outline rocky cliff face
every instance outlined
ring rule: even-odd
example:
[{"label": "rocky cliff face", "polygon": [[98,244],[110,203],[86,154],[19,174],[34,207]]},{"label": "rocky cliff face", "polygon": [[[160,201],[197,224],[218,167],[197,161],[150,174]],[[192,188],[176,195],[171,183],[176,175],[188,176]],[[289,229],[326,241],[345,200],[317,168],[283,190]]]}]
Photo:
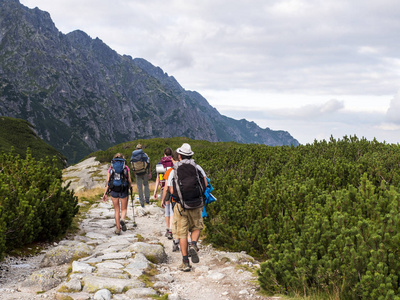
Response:
[{"label": "rocky cliff face", "polygon": [[177,81],[162,70],[143,59],[119,55],[99,39],[93,39],[83,32],[78,30],[65,35],[58,31],[51,19],[49,14],[38,9],[30,9],[20,4],[18,0],[0,0],[0,115],[21,118],[29,121],[35,126],[39,136],[67,156],[70,162],[75,162],[92,151],[107,148],[114,144],[141,138],[184,136],[211,141],[235,141],[245,143],[262,143],[270,145],[298,145],[297,141],[287,132],[260,128],[254,123],[243,120],[238,121],[221,115],[198,93],[184,90]]}]

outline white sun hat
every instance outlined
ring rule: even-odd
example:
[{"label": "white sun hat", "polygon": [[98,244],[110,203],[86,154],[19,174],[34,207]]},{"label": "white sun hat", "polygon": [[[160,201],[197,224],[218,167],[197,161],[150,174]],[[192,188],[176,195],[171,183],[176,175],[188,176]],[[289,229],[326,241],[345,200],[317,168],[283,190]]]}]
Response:
[{"label": "white sun hat", "polygon": [[177,153],[182,154],[180,155],[191,156],[195,153],[191,150],[191,146],[187,143],[183,143],[181,147],[177,149]]}]

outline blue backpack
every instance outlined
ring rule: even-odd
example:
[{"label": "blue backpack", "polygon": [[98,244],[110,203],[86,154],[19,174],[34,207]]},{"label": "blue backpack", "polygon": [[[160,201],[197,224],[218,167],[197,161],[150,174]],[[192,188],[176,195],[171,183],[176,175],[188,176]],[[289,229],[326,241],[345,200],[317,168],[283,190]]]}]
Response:
[{"label": "blue backpack", "polygon": [[132,152],[131,160],[130,160],[133,172],[138,175],[141,175],[146,173],[148,167],[149,161],[149,160],[148,156],[144,153],[142,149],[137,149]]},{"label": "blue backpack", "polygon": [[121,192],[125,190],[128,185],[128,171],[126,167],[126,160],[122,158],[115,158],[111,161],[110,178],[108,184],[109,187],[112,191],[117,192]]}]

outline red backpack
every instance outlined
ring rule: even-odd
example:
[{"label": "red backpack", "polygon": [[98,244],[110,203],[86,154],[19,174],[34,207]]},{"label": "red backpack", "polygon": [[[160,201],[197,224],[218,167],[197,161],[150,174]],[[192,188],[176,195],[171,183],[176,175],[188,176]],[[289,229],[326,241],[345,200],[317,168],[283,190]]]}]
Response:
[{"label": "red backpack", "polygon": [[173,167],[172,157],[170,156],[165,156],[161,158],[160,162],[163,166],[164,168]]}]

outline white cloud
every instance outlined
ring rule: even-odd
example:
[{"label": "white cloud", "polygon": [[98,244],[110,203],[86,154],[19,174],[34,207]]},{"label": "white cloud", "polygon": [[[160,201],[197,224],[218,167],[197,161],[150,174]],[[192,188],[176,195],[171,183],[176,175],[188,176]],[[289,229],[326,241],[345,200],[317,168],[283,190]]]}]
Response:
[{"label": "white cloud", "polygon": [[[400,96],[396,95],[389,106],[390,97],[400,88],[400,40],[397,35],[400,30],[400,0],[325,0],[253,0],[245,1],[207,0],[194,2],[179,0],[164,1],[110,0],[21,0],[22,4],[49,11],[57,27],[65,33],[79,28],[93,37],[98,37],[119,53],[144,58],[175,77],[185,89],[195,90],[204,95],[212,105],[221,108],[222,113],[259,122],[261,126],[287,130],[294,136],[313,135],[317,137],[326,136],[330,132],[338,134],[364,132],[369,135],[373,134],[386,139],[400,139],[396,126],[400,123]],[[236,109],[243,107],[239,114]]]},{"label": "white cloud", "polygon": [[400,90],[393,98],[390,103],[390,106],[387,111],[387,117],[389,121],[398,124],[400,124]]},{"label": "white cloud", "polygon": [[383,123],[378,125],[377,124],[376,129],[387,131],[400,131],[400,125],[391,123]]}]

